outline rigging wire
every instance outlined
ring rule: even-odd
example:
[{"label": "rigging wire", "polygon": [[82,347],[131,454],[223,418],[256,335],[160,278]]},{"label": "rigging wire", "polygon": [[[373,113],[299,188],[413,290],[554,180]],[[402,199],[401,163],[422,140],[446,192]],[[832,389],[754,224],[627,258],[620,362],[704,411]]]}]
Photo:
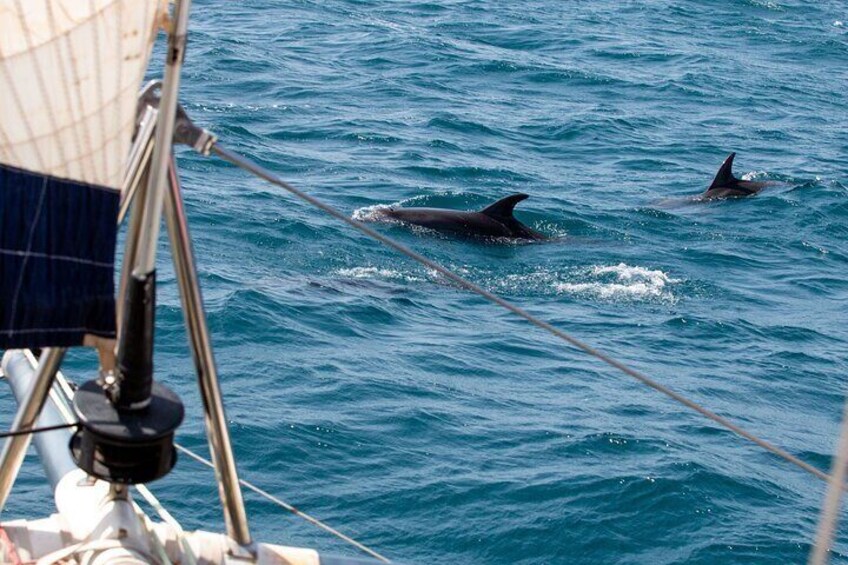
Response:
[{"label": "rigging wire", "polygon": [[[292,505],[286,502],[243,479],[239,477],[239,483],[246,488],[256,493],[286,510],[348,543],[354,546],[373,557],[385,563],[392,563],[389,559],[384,556],[317,519],[303,512]],[[203,464],[213,469],[215,468],[213,463],[207,459],[185,447],[175,442],[174,445],[180,451],[198,462]]]},{"label": "rigging wire", "polygon": [[76,422],[68,423],[42,427],[38,428],[34,428],[15,430],[0,433],[0,439],[17,436],[41,433],[55,430],[78,427],[80,423]]},{"label": "rigging wire", "polygon": [[[379,553],[297,508],[247,481],[239,478],[240,484],[297,516],[322,529],[377,559],[386,563],[392,563],[389,559]],[[193,563],[194,557],[191,548],[186,545],[182,528],[178,522],[161,504],[147,487],[141,483],[134,486],[142,496],[159,514],[162,519],[176,529],[189,558],[189,563]],[[61,372],[57,372],[56,383],[64,400],[70,400],[73,396],[73,391],[76,387]],[[68,422],[63,424],[13,432],[18,435],[29,433],[35,433],[79,426],[79,422]],[[214,469],[214,464],[200,455],[174,441],[175,448],[202,464]],[[64,413],[66,419],[70,418],[70,414]],[[56,404],[61,407],[65,405],[61,403]]]},{"label": "rigging wire", "polygon": [[[754,435],[729,420],[685,397],[653,379],[529,313],[523,309],[488,291],[389,237],[350,217],[333,207],[293,186],[249,159],[229,150],[216,141],[209,150],[225,160],[281,188],[374,239],[438,273],[457,284],[510,311],[549,333],[626,374],[764,449],[824,481],[830,478],[828,474],[773,444]],[[848,490],[843,481],[842,489]]]}]

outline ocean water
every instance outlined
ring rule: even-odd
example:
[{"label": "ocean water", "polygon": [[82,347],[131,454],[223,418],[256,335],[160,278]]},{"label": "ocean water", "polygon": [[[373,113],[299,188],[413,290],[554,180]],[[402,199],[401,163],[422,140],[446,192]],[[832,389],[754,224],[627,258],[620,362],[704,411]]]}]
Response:
[{"label": "ocean water", "polygon": [[[195,3],[181,99],[195,121],[290,182],[358,218],[385,204],[476,209],[513,192],[527,193],[515,216],[554,239],[532,244],[455,239],[386,223],[375,227],[824,470],[829,468],[847,388],[848,140],[844,94],[848,85],[848,5],[834,1],[497,2],[479,0],[207,1]],[[402,563],[803,563],[811,547],[825,485],[747,442],[288,196],[226,164],[179,150],[185,196],[239,468],[245,478]],[[177,441],[206,452],[200,407],[167,246],[160,253],[157,376],[182,395],[188,412]],[[185,528],[223,529],[213,474],[183,457],[171,475],[151,486]],[[245,494],[254,538],[355,556],[356,551],[249,493]],[[729,152],[736,151],[736,176],[777,182],[753,199],[694,203]],[[53,507],[36,460],[30,457],[4,517],[42,515]],[[74,352],[65,365],[70,378],[91,379],[91,353]],[[848,563],[848,535],[842,530],[833,560]],[[4,423],[14,408],[3,402]]]}]

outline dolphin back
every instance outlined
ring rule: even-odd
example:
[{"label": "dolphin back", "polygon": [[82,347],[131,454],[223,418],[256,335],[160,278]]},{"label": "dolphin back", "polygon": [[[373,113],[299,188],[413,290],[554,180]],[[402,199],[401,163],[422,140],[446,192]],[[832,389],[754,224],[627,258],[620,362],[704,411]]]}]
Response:
[{"label": "dolphin back", "polygon": [[524,225],[513,216],[513,208],[519,202],[529,197],[525,194],[513,194],[498,201],[477,212],[438,208],[414,207],[390,207],[382,212],[383,216],[407,223],[424,227],[437,231],[484,237],[506,237],[530,239],[545,239],[545,236]]},{"label": "dolphin back", "polygon": [[520,202],[528,198],[530,195],[519,193],[505,197],[482,209],[480,213],[498,221],[503,222],[511,220],[516,221],[513,215],[514,207]]},{"label": "dolphin back", "polygon": [[512,215],[516,204],[530,197],[527,194],[519,193],[511,195],[499,200],[483,209],[478,213],[501,224],[508,230],[511,237],[516,237],[530,239],[545,239],[544,235],[533,230],[519,221]]},{"label": "dolphin back", "polygon": [[725,159],[712,183],[707,190],[710,190],[721,187],[726,187],[735,185],[739,180],[733,176],[732,169],[733,161],[737,153],[733,152]]}]

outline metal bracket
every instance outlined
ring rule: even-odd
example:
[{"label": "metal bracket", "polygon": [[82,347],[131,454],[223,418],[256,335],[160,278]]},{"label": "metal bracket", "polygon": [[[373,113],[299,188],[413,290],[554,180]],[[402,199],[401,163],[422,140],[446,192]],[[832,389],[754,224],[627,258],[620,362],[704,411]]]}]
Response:
[{"label": "metal bracket", "polygon": [[159,92],[162,86],[162,80],[150,80],[142,88],[139,94],[136,112],[136,128],[133,136],[134,138],[148,106],[154,109],[158,109],[159,105]]},{"label": "metal bracket", "polygon": [[191,147],[199,153],[205,156],[209,156],[213,145],[217,142],[217,136],[205,129],[195,125],[189,117],[182,106],[178,104],[176,112],[176,118],[174,132],[174,141],[178,143],[187,145]]},{"label": "metal bracket", "polygon": [[[207,130],[196,125],[189,117],[183,106],[177,103],[173,140],[177,143],[189,146],[202,155],[209,156],[213,145],[217,142],[217,136]],[[139,95],[136,124],[140,123],[148,106],[158,110],[160,99],[158,92],[161,88],[163,81],[155,80],[147,83],[142,89]]]}]

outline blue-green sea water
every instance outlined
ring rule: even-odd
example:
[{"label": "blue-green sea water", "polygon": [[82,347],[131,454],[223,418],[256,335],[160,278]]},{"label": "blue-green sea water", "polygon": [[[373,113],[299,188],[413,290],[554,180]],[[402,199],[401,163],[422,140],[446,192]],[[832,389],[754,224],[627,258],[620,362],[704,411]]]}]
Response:
[{"label": "blue-green sea water", "polygon": [[[455,239],[388,224],[373,224],[380,230],[827,471],[847,390],[848,138],[844,95],[848,86],[848,4],[832,0],[596,2],[447,0],[207,1],[195,3],[181,97],[191,116],[230,146],[350,215],[365,218],[381,204],[475,209],[516,191],[532,195],[517,207],[516,217],[555,240],[530,244]],[[227,164],[179,150],[185,196],[239,468],[244,477],[402,563],[801,563],[811,547],[825,485],[812,477],[333,220]],[[206,437],[168,247],[161,245],[156,376],[183,395],[188,414],[177,441],[206,453]],[[186,528],[223,529],[213,474],[183,457],[172,474],[152,487]],[[352,555],[357,551],[247,492],[247,506],[254,538]],[[740,178],[779,181],[752,199],[705,203],[686,200],[704,190],[732,150]],[[53,508],[36,459],[30,457],[4,517],[40,515]],[[65,365],[70,378],[91,379],[90,353],[74,353]],[[848,530],[842,530],[834,558],[848,563]],[[14,406],[4,401],[4,423]],[[154,68],[162,69],[160,43]]]}]

